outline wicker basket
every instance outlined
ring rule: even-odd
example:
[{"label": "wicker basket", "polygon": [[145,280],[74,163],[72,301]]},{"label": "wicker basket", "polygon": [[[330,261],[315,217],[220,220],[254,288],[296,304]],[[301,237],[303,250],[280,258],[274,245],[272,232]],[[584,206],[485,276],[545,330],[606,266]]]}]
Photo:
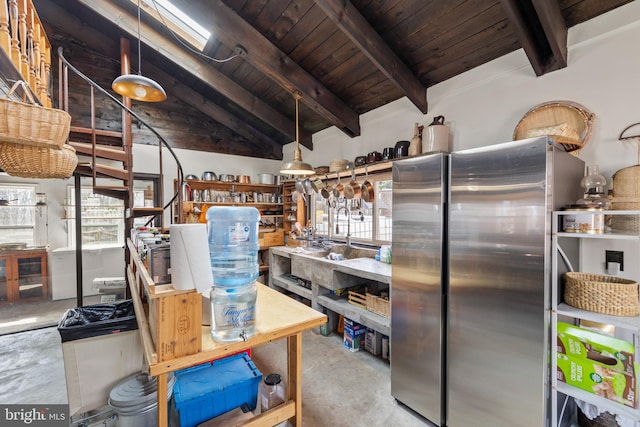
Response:
[{"label": "wicker basket", "polygon": [[[612,210],[640,210],[640,165],[633,166],[621,169],[614,173],[612,181],[613,183]],[[636,232],[640,230],[640,219],[638,215],[612,215],[611,226],[615,230]]]},{"label": "wicker basket", "polygon": [[68,145],[63,145],[61,149],[51,146],[39,146],[9,143],[0,143],[0,167],[7,173],[12,176],[28,178],[65,178],[71,176],[75,169],[78,161],[74,148]]},{"label": "wicker basket", "polygon": [[513,139],[517,140],[540,136],[551,136],[569,152],[573,152],[582,148],[589,140],[595,119],[595,115],[579,104],[569,101],[552,101],[537,105],[527,112],[519,122],[514,130]]},{"label": "wicker basket", "polygon": [[[38,146],[53,146],[60,149],[67,140],[70,129],[71,116],[66,111],[35,105],[30,91],[25,87],[24,92],[31,103],[0,98],[0,142]],[[17,81],[7,95],[8,99],[18,87],[27,85],[22,81]]]},{"label": "wicker basket", "polygon": [[639,298],[638,283],[634,281],[617,277],[575,272],[565,273],[565,283],[564,300],[567,304],[580,309],[611,315],[624,316],[637,316],[639,312]]}]

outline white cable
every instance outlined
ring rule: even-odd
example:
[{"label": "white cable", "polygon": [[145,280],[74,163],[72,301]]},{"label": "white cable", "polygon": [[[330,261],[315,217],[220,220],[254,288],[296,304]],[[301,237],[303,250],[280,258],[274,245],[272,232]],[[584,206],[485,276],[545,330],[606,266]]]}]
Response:
[{"label": "white cable", "polygon": [[563,406],[559,416],[558,423],[557,425],[559,426],[561,425],[564,413],[565,410],[567,405],[569,396],[565,394],[565,398]]},{"label": "white cable", "polygon": [[155,0],[152,0],[155,9],[162,23],[170,32],[175,39],[184,47],[191,52],[195,54],[218,63],[224,63],[229,61],[239,56],[239,53],[224,59],[219,59],[213,58],[199,51],[194,49],[190,46],[182,41],[174,32],[170,27],[165,21],[164,18],[160,12],[156,3]]},{"label": "white cable", "polygon": [[557,248],[558,252],[563,260],[566,266],[569,270],[570,272],[574,272],[573,266],[565,253],[559,244],[558,243]]}]

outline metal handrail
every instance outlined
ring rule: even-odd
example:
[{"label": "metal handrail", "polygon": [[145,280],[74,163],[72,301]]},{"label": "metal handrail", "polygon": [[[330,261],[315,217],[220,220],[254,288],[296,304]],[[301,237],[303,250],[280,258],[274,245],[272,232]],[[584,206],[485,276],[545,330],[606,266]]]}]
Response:
[{"label": "metal handrail", "polygon": [[163,207],[163,210],[167,209],[178,198],[183,184],[184,176],[182,166],[175,152],[166,140],[150,125],[146,122],[137,114],[129,108],[126,105],[85,75],[72,65],[64,56],[62,47],[58,47],[58,54],[59,57],[67,67],[97,90],[104,94],[118,105],[125,111],[137,120],[143,125],[150,130],[169,151],[176,162],[178,169],[178,179],[179,183],[173,196]]}]

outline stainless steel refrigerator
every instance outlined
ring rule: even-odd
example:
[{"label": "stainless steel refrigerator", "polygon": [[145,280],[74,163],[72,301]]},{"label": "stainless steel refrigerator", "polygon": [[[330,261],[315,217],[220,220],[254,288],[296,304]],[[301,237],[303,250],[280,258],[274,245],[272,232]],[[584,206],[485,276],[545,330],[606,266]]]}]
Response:
[{"label": "stainless steel refrigerator", "polygon": [[437,426],[460,427],[542,427],[547,425],[549,355],[551,212],[574,202],[580,195],[580,181],[584,173],[584,164],[580,159],[553,146],[547,138],[535,138],[447,154],[427,155],[393,162],[393,211],[391,309],[391,394]]}]

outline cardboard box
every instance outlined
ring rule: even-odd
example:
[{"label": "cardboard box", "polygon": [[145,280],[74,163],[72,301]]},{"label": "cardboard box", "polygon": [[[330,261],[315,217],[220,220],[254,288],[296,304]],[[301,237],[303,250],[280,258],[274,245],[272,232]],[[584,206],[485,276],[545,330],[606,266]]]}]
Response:
[{"label": "cardboard box", "polygon": [[381,333],[367,327],[365,337],[365,349],[374,355],[380,355],[382,351],[382,335]]},{"label": "cardboard box", "polygon": [[142,371],[144,366],[143,349],[140,333],[137,329],[131,331],[121,332],[70,341],[62,343],[62,349],[70,416],[80,413],[91,411],[106,405],[112,388],[123,379],[134,373]]},{"label": "cardboard box", "polygon": [[281,231],[259,233],[259,244],[261,248],[267,247],[278,246],[284,246],[284,230],[279,230]]},{"label": "cardboard box", "polygon": [[592,360],[577,358],[561,353],[557,353],[557,378],[558,380],[605,398],[633,408],[637,407],[636,388],[636,380],[635,376],[613,369],[609,366]]},{"label": "cardboard box", "polygon": [[343,333],[343,344],[349,351],[354,352],[360,351],[360,349],[364,347],[364,341],[366,330],[365,326],[347,318],[344,318]]},{"label": "cardboard box", "polygon": [[171,279],[170,244],[158,244],[156,245],[148,245],[147,248],[145,262],[149,273],[156,285],[171,283]]},{"label": "cardboard box", "polygon": [[566,354],[576,359],[591,360],[601,363],[611,369],[625,373],[631,376],[635,376],[634,363],[634,354],[635,350],[633,344],[617,338],[595,332],[562,322],[558,322],[557,349],[558,353]]}]

